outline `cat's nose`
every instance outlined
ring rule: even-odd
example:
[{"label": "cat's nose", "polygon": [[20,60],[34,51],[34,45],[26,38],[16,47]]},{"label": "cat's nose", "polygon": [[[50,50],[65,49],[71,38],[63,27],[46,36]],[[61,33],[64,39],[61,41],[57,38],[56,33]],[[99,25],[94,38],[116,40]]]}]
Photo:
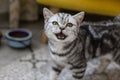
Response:
[{"label": "cat's nose", "polygon": [[64,30],[66,28],[60,27],[61,30]]}]

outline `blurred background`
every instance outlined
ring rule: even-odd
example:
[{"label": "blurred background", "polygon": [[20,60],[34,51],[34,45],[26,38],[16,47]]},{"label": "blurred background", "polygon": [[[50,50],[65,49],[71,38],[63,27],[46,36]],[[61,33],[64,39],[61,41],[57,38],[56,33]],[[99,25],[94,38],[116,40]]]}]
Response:
[{"label": "blurred background", "polygon": [[[81,11],[85,11],[85,16],[84,21],[94,22],[105,21],[113,20],[114,17],[120,14],[120,0],[81,0],[0,0],[0,40],[1,38],[0,43],[0,72],[2,68],[7,65],[16,60],[30,53],[28,49],[24,48],[25,49],[21,49],[11,48],[8,44],[4,34],[8,31],[10,30],[19,29],[27,29],[31,31],[33,36],[32,37],[32,47],[34,51],[41,50],[41,46],[44,52],[46,53],[46,49],[48,52],[47,45],[47,39],[45,35],[44,34],[43,28],[44,26],[43,13],[42,11],[44,7],[45,7],[49,8],[52,12],[56,13],[59,12],[63,12],[73,14],[75,14]],[[2,79],[0,79],[0,80],[4,80]]]},{"label": "blurred background", "polygon": [[[84,0],[70,0],[72,1],[64,0],[0,0],[0,27],[1,29],[10,28],[14,28],[12,29],[19,28],[32,28],[32,30],[43,30],[43,23],[44,23],[42,11],[45,6],[55,13],[60,12],[64,12],[72,14],[74,14],[81,11],[85,11],[85,16],[84,21],[99,22],[97,21],[107,20],[111,20],[120,13],[120,1],[118,0],[103,0],[105,1],[91,0],[92,1],[87,0],[83,1]],[[46,41],[43,37],[42,40],[43,38],[42,42],[45,43]]]},{"label": "blurred background", "polygon": [[89,1],[89,0],[84,1],[82,0],[70,0],[72,1],[65,0],[67,1],[61,0],[60,1],[54,0],[22,0],[0,0],[0,27],[20,28],[23,23],[35,22],[39,21],[43,19],[42,12],[43,7],[46,7],[51,9],[54,13],[59,12],[65,12],[69,13],[74,14],[80,11],[84,11],[86,12],[85,19],[83,20],[88,21],[98,21],[111,19],[115,16],[117,16],[120,12],[120,7],[119,5],[120,1],[118,0],[106,0],[102,1],[94,0]]}]

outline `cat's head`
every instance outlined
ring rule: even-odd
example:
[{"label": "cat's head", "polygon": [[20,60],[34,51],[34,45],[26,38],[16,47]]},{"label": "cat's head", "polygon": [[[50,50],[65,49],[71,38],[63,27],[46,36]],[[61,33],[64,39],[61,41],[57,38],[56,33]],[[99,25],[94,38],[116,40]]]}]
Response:
[{"label": "cat's head", "polygon": [[49,40],[51,40],[61,42],[71,42],[77,38],[78,36],[80,24],[82,21],[84,17],[84,12],[77,13],[76,15],[72,15],[65,13],[59,13],[55,14],[50,11],[49,9],[45,8],[44,7],[43,12],[45,23],[45,27],[44,25],[45,32]]}]

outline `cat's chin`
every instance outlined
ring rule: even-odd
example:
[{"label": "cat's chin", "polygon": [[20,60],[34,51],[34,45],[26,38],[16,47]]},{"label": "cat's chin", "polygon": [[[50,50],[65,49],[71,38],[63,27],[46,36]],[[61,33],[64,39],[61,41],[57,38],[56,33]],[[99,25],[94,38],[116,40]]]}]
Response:
[{"label": "cat's chin", "polygon": [[67,37],[64,33],[60,32],[61,33],[57,33],[55,34],[58,40],[65,40]]}]

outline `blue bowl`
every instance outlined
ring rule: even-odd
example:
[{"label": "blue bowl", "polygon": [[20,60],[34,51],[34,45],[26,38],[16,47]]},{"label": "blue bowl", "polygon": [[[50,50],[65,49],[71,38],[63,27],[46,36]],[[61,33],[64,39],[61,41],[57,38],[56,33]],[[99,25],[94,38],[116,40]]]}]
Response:
[{"label": "blue bowl", "polygon": [[32,32],[26,29],[18,29],[14,30],[10,30],[5,33],[5,36],[7,40],[8,45],[14,48],[24,48],[28,46],[29,44],[30,46],[32,36]]}]

